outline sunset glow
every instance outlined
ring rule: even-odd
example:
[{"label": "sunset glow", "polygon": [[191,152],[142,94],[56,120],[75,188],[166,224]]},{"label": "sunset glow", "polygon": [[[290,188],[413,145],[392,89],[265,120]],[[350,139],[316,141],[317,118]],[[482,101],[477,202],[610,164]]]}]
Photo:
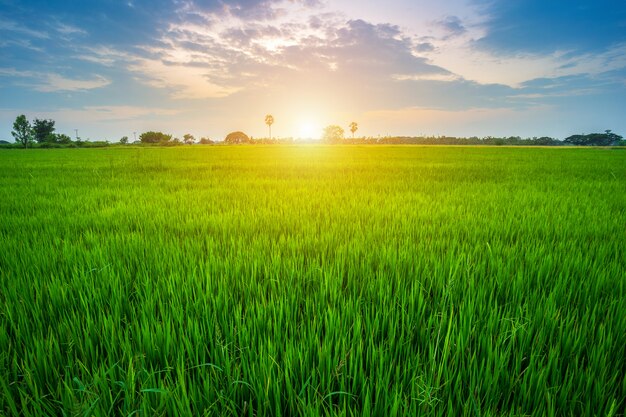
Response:
[{"label": "sunset glow", "polygon": [[279,137],[316,137],[328,123],[346,127],[353,119],[360,123],[359,135],[506,135],[563,137],[573,133],[626,129],[623,115],[626,111],[626,33],[623,29],[626,5],[608,0],[581,3],[557,2],[545,8],[539,0],[525,0],[520,2],[455,0],[443,3],[407,0],[365,4],[352,0],[331,2],[303,0],[178,2],[138,0],[130,2],[91,2],[77,6],[58,1],[0,2],[0,139],[8,138],[15,115],[55,119],[58,131],[69,133],[78,128],[85,138],[116,140],[135,131],[161,130],[179,137],[186,133],[222,140],[227,133],[238,129],[254,137],[266,136],[266,127],[258,115],[270,112],[277,118],[273,129]]},{"label": "sunset glow", "polygon": [[298,138],[319,138],[320,133],[322,129],[311,122],[305,122],[300,125],[298,131]]}]

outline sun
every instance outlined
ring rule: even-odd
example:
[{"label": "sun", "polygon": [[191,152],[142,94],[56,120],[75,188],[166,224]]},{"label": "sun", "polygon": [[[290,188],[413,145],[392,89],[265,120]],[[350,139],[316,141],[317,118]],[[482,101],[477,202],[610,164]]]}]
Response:
[{"label": "sun", "polygon": [[298,137],[302,139],[314,139],[319,138],[321,129],[317,123],[310,121],[301,121],[298,126]]}]

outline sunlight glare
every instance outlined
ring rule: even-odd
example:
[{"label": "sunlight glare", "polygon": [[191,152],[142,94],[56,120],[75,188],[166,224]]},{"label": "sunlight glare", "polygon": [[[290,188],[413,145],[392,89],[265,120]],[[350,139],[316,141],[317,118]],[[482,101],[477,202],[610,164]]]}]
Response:
[{"label": "sunlight glare", "polygon": [[299,124],[298,131],[298,137],[301,139],[318,139],[321,134],[321,128],[316,123],[309,121],[304,121]]}]

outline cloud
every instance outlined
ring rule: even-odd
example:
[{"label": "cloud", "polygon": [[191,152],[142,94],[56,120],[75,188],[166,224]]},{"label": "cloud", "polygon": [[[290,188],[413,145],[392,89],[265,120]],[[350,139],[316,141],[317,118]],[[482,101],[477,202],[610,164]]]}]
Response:
[{"label": "cloud", "polygon": [[439,81],[448,82],[457,81],[461,79],[458,75],[451,73],[435,73],[433,74],[397,74],[393,75],[393,79],[400,81]]},{"label": "cloud", "polygon": [[63,35],[69,36],[76,35],[86,35],[87,31],[84,30],[75,26],[59,22],[56,26],[56,31],[59,33]]},{"label": "cloud", "polygon": [[323,3],[317,0],[236,0],[234,1],[224,2],[221,11],[226,14],[248,21],[260,22],[276,20],[285,17],[292,11],[299,8],[310,9],[316,9],[322,7]]},{"label": "cloud", "polygon": [[578,74],[576,75],[571,75],[548,78],[544,77],[526,81],[520,85],[520,86],[510,98],[553,104],[566,101],[576,97],[580,97],[584,96],[588,98],[612,91],[619,87],[617,81],[610,76],[603,74],[599,76],[588,74]]},{"label": "cloud", "polygon": [[36,91],[48,93],[50,92],[73,91],[82,91],[100,88],[108,85],[112,82],[105,77],[96,74],[90,79],[77,79],[65,77],[56,73],[47,73],[32,71],[20,71],[14,68],[0,68],[0,77],[7,77],[27,80],[25,84]]},{"label": "cloud", "polygon": [[[228,96],[241,89],[236,86],[229,86],[224,80],[217,77],[211,77],[210,71],[205,68],[187,65],[174,61],[170,62],[166,62],[168,55],[164,52],[160,59],[136,59],[127,67],[132,71],[141,74],[141,80],[148,85],[155,87],[170,90],[172,99],[190,99],[219,98]],[[219,84],[215,81],[221,81]]]},{"label": "cloud", "polygon": [[615,44],[626,41],[626,32],[624,24],[626,17],[626,2],[619,0],[566,1],[524,0],[517,1],[503,0],[475,0],[474,3],[485,17],[484,26],[487,34],[476,42],[477,47],[508,54],[527,53],[536,53],[549,54],[557,52],[569,51],[574,54],[606,50]]},{"label": "cloud", "polygon": [[[410,116],[427,115],[445,125],[446,115],[467,124],[472,116],[487,123],[523,114],[537,116],[529,110],[538,106],[547,112],[559,106],[603,106],[624,110],[624,100],[618,97],[626,85],[626,33],[617,33],[625,8],[622,1],[601,0],[597,3],[487,0],[468,0],[473,9],[460,0],[427,4],[419,9],[409,0],[387,5],[311,0],[137,0],[118,2],[70,2],[34,0],[29,6],[11,1],[0,19],[0,53],[6,68],[0,70],[4,101],[9,105],[68,109],[76,104],[76,95],[46,93],[92,91],[80,98],[97,117],[110,117],[117,112],[95,104],[133,103],[136,110],[155,101],[195,111],[176,115],[177,121],[206,130],[207,111],[225,128],[242,129],[243,120],[261,120],[266,111],[276,113],[278,133],[286,119],[335,123],[347,118],[365,122],[373,109],[407,115],[406,126],[411,125]],[[172,116],[137,113],[136,118],[151,121]],[[481,119],[482,111],[495,116]]]},{"label": "cloud", "polygon": [[95,75],[93,79],[84,80],[67,78],[60,75],[52,73],[43,75],[43,82],[35,87],[38,91],[45,92],[70,91],[82,91],[95,89],[104,87],[110,84],[111,81],[100,75]]},{"label": "cloud", "polygon": [[131,106],[86,106],[78,108],[61,108],[50,111],[34,111],[31,109],[0,109],[0,115],[8,117],[15,117],[16,114],[29,114],[29,117],[36,118],[50,118],[64,122],[78,122],[82,123],[93,122],[107,122],[130,121],[140,118],[153,117],[173,116],[182,113],[181,109],[171,109],[155,107]]},{"label": "cloud", "polygon": [[355,74],[362,73],[367,76],[389,78],[395,73],[442,74],[448,74],[447,70],[429,63],[425,58],[417,56],[413,53],[415,46],[412,40],[403,33],[398,26],[387,24],[379,24],[375,25],[361,20],[351,20],[343,27],[336,31],[337,35],[325,49],[340,62],[339,66]]},{"label": "cloud", "polygon": [[460,19],[456,16],[449,16],[444,19],[437,22],[437,23],[446,33],[448,37],[452,37],[459,36],[465,34],[467,30]]},{"label": "cloud", "polygon": [[132,54],[106,46],[79,46],[76,51],[73,51],[72,59],[76,59],[97,64],[101,66],[110,67],[114,66],[117,63],[123,62],[132,59]]},{"label": "cloud", "polygon": [[414,51],[419,54],[420,53],[432,52],[435,51],[435,46],[430,42],[420,42],[414,45]]},{"label": "cloud", "polygon": [[399,78],[395,74],[416,79],[453,79],[449,71],[428,62],[425,58],[418,56],[416,50],[423,46],[405,35],[397,26],[386,24],[375,25],[361,20],[345,20],[339,15],[326,13],[304,18],[297,12],[276,22],[244,22],[237,16],[220,21],[211,14],[204,14],[205,24],[189,23],[169,26],[155,44],[142,46],[140,54],[129,54],[110,48],[91,48],[80,55],[83,60],[109,66],[124,65],[141,81],[153,87],[167,90],[172,98],[187,99],[223,98],[246,89],[285,85],[297,85],[305,79],[309,79],[309,86],[319,83],[334,91],[345,80],[357,90],[357,84],[393,82]]},{"label": "cloud", "polygon": [[62,120],[74,121],[78,120],[82,123],[87,122],[105,122],[128,121],[134,120],[140,118],[178,115],[182,110],[153,107],[129,106],[85,106],[84,108],[74,109],[67,108],[55,110],[51,115]]},{"label": "cloud", "polygon": [[26,36],[31,38],[42,39],[47,39],[50,37],[48,33],[43,31],[31,29],[22,24],[19,23],[12,20],[7,20],[0,17],[0,32],[9,32],[17,34]]}]

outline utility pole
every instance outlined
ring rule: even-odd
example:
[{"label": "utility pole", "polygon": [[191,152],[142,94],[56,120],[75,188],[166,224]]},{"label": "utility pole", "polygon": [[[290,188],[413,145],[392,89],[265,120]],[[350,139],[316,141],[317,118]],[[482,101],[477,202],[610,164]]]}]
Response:
[{"label": "utility pole", "polygon": [[134,140],[136,143],[137,139],[136,132],[137,134],[136,130],[135,132],[133,132],[134,136]]},{"label": "utility pole", "polygon": [[78,129],[74,129],[75,131],[76,139],[78,142]]}]

